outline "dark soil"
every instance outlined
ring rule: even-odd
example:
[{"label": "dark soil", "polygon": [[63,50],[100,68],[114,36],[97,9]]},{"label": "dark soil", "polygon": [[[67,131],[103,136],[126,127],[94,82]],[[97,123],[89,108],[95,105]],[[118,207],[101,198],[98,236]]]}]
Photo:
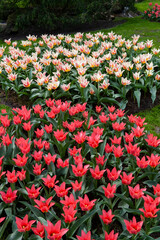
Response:
[{"label": "dark soil", "polygon": [[125,22],[125,20],[114,21],[110,20],[98,20],[98,21],[86,24],[87,23],[72,27],[68,26],[64,29],[62,29],[58,31],[44,31],[43,28],[39,29],[36,28],[38,27],[32,26],[20,32],[14,32],[8,33],[4,31],[5,32],[0,32],[0,39],[2,40],[10,38],[13,40],[19,40],[23,39],[24,40],[29,34],[34,35],[35,35],[38,37],[39,37],[43,34],[51,34],[55,35],[61,33],[66,34],[70,34],[78,32],[87,32],[96,30],[107,29],[114,27]]}]

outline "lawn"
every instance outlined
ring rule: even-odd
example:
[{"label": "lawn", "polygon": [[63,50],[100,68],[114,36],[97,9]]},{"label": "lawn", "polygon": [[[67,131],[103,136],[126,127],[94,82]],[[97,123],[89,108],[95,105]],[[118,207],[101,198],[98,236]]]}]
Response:
[{"label": "lawn", "polygon": [[153,2],[152,3],[153,6],[156,2],[157,3],[160,4],[160,1],[158,0],[157,1],[155,0],[152,1],[148,0],[145,0],[141,2],[135,4],[135,8],[139,11],[143,13],[144,11],[148,9],[149,5],[149,3]]}]

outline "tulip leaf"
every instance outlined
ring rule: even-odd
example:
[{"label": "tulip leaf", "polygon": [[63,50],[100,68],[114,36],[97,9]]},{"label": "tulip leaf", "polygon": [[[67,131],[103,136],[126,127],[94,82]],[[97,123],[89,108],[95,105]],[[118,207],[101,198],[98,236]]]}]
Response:
[{"label": "tulip leaf", "polygon": [[1,228],[0,229],[0,240],[3,236],[3,234],[7,228],[7,226],[10,220],[9,216],[8,218],[6,218]]},{"label": "tulip leaf", "polygon": [[30,204],[27,202],[21,201],[21,203],[25,205],[27,208],[28,206],[28,210],[29,208],[33,213],[37,219],[38,221],[39,217],[42,217],[43,219],[43,215],[41,211],[34,207]]},{"label": "tulip leaf", "polygon": [[134,95],[137,101],[138,107],[139,109],[140,105],[141,93],[141,91],[140,90],[136,90],[135,92],[134,90]]},{"label": "tulip leaf", "polygon": [[157,89],[155,85],[154,87],[151,87],[150,90],[152,102],[153,104],[156,98]]},{"label": "tulip leaf", "polygon": [[149,233],[149,234],[153,233],[160,232],[160,227],[158,226],[157,226],[150,228]]},{"label": "tulip leaf", "polygon": [[23,233],[19,232],[18,231],[17,229],[16,231],[9,235],[7,239],[5,240],[21,240],[23,236]]}]

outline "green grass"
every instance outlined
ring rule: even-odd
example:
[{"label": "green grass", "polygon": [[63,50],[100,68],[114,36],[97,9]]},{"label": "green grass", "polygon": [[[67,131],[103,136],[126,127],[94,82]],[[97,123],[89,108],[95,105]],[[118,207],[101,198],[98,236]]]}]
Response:
[{"label": "green grass", "polygon": [[0,104],[0,114],[1,116],[1,111],[2,109],[6,109],[7,112],[10,118],[12,116],[12,112],[11,114],[12,110],[9,106],[2,104]]},{"label": "green grass", "polygon": [[146,120],[145,121],[147,124],[145,128],[147,130],[151,133],[159,137],[157,138],[160,138],[160,114],[159,116],[160,109],[160,105],[158,105],[156,106],[150,110],[146,110],[141,112],[135,115],[141,116],[143,118],[145,117]]},{"label": "green grass", "polygon": [[[127,39],[134,35],[134,34],[139,35],[141,36],[140,40],[142,41],[146,41],[147,39],[152,40],[153,38],[154,46],[154,47],[159,48],[160,44],[160,30],[159,32],[160,27],[160,23],[158,22],[151,22],[148,20],[144,19],[140,16],[133,18],[123,18],[126,22],[113,28],[108,29],[104,30],[104,29],[100,31],[106,33],[113,31],[117,34],[121,35],[125,38]],[[119,18],[115,21],[120,21],[122,18]]]},{"label": "green grass", "polygon": [[154,1],[149,0],[145,0],[141,2],[135,4],[136,9],[141,12],[143,12],[149,8],[149,5],[147,5],[151,2],[152,2],[152,6],[156,3],[160,4],[160,1],[158,0],[152,0]]}]

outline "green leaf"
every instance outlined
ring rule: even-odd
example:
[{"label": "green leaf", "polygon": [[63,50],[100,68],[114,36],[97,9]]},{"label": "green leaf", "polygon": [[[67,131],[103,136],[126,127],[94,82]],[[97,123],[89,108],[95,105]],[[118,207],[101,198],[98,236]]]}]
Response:
[{"label": "green leaf", "polygon": [[133,203],[131,199],[126,197],[126,196],[123,195],[125,194],[120,194],[116,193],[115,196],[121,199],[131,207],[133,207]]},{"label": "green leaf", "polygon": [[26,202],[22,201],[19,202],[23,204],[30,210],[31,210],[37,219],[38,221],[39,219],[39,217],[44,218],[44,217],[41,211],[40,211],[36,208],[34,207],[30,204]]},{"label": "green leaf", "polygon": [[115,104],[119,106],[119,102],[114,99],[115,98],[104,97],[99,100],[99,101],[103,103],[103,102],[108,103]]},{"label": "green leaf", "polygon": [[151,87],[150,90],[152,102],[153,104],[156,98],[157,89],[155,85],[154,87]]},{"label": "green leaf", "polygon": [[139,109],[140,105],[141,91],[140,90],[136,90],[135,92],[134,90],[134,95],[137,101],[138,107]]},{"label": "green leaf", "polygon": [[23,236],[23,233],[19,232],[18,231],[17,229],[16,231],[9,235],[7,239],[5,240],[21,240]]},{"label": "green leaf", "polygon": [[150,228],[149,233],[149,234],[153,233],[160,232],[160,227],[158,226],[157,226]]},{"label": "green leaf", "polygon": [[3,234],[7,228],[7,226],[10,220],[10,218],[6,218],[5,221],[0,229],[0,240],[3,236]]}]

